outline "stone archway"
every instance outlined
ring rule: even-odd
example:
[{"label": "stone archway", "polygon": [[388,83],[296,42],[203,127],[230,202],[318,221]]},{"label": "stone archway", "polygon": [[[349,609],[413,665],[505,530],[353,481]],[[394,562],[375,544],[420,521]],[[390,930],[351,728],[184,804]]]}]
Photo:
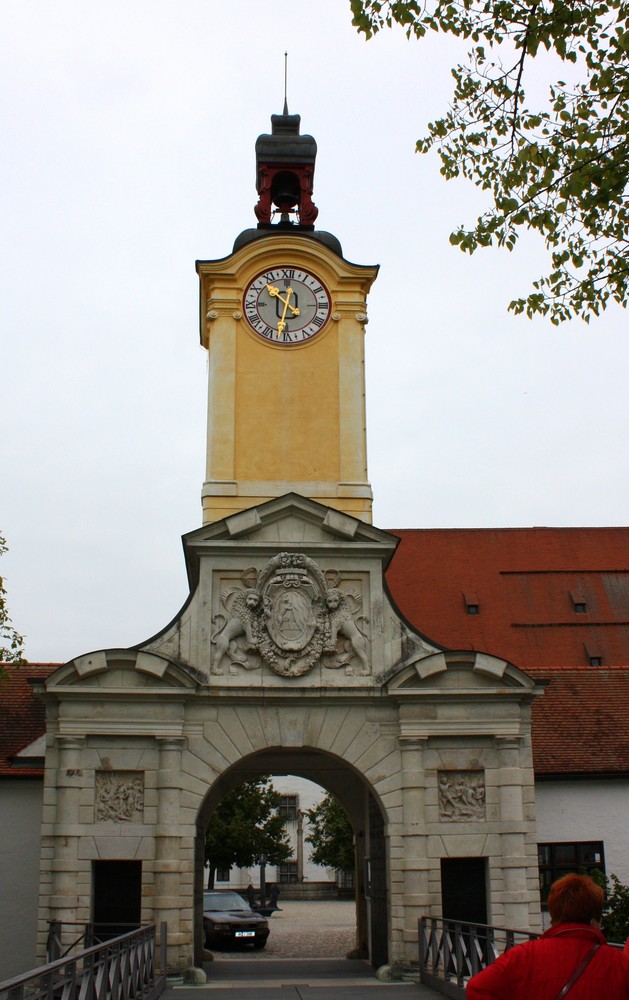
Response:
[{"label": "stone archway", "polygon": [[202,921],[203,865],[205,832],[212,812],[225,795],[243,781],[261,774],[283,775],[291,774],[314,782],[337,797],[346,811],[354,831],[356,848],[356,953],[362,957],[370,958],[375,966],[385,964],[388,958],[388,899],[386,889],[386,878],[375,879],[376,889],[366,894],[364,882],[367,858],[374,856],[373,872],[386,870],[386,811],[364,777],[340,757],[319,749],[301,747],[287,750],[279,746],[254,753],[242,759],[221,775],[209,790],[199,810],[195,854],[195,957],[200,963],[202,947]]},{"label": "stone archway", "polygon": [[168,923],[169,968],[178,969],[192,962],[201,942],[194,942],[194,891],[200,907],[199,832],[215,803],[250,766],[276,772],[313,774],[345,803],[371,854],[372,901],[359,904],[359,928],[373,962],[417,960],[417,919],[422,914],[441,916],[441,863],[444,858],[485,858],[488,874],[489,919],[499,925],[537,928],[540,923],[529,707],[541,689],[513,665],[484,653],[441,650],[405,622],[388,598],[382,573],[397,544],[393,536],[303,497],[288,495],[201,528],[183,539],[192,593],[180,613],[163,631],[137,648],[89,653],[60,668],[38,689],[47,703],[47,744],[39,937],[43,954],[48,920],[88,921],[92,918],[93,868],[98,861],[134,861],[141,864],[142,920]]}]

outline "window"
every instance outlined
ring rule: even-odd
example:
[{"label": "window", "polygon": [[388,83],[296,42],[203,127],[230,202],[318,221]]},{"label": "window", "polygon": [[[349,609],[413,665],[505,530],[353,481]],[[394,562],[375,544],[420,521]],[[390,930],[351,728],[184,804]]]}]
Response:
[{"label": "window", "polygon": [[582,593],[570,591],[570,596],[575,614],[585,614],[587,610],[587,603]]},{"label": "window", "polygon": [[587,874],[595,870],[605,873],[604,850],[603,842],[579,842],[575,843],[560,843],[538,844],[539,875],[540,881],[540,896],[543,908],[545,907],[550,887],[556,880],[564,875],[572,873],[583,873]]},{"label": "window", "polygon": [[463,594],[465,604],[468,615],[478,615],[480,610],[479,600],[475,592],[469,591]]},{"label": "window", "polygon": [[297,821],[298,805],[298,795],[282,795],[279,807],[279,815],[288,821]]},{"label": "window", "polygon": [[229,868],[217,868],[215,875],[215,881],[220,882],[229,882],[231,869]]},{"label": "window", "polygon": [[281,884],[292,883],[298,882],[298,867],[296,861],[289,861],[289,862],[281,864],[277,866],[278,880]]},{"label": "window", "polygon": [[603,663],[603,659],[600,647],[596,644],[589,642],[588,644],[584,644],[587,661],[590,666],[600,667]]},{"label": "window", "polygon": [[337,870],[336,875],[336,884],[339,889],[353,890],[355,886],[355,879],[353,871],[345,871]]}]

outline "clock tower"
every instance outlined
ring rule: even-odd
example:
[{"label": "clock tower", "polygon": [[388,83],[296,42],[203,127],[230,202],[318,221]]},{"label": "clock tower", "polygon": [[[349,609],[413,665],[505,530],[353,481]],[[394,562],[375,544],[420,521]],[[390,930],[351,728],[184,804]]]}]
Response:
[{"label": "clock tower", "polygon": [[379,268],[345,261],[337,237],[315,228],[318,211],[312,199],[316,144],[312,136],[300,134],[300,115],[290,115],[285,105],[283,115],[272,115],[272,133],[259,136],[256,143],[257,227],[240,233],[228,258],[196,262],[200,281],[201,341],[209,356],[207,467],[202,496],[205,525],[292,491],[371,523],[372,495],[367,473],[364,370],[364,334],[367,321],[366,298]]}]

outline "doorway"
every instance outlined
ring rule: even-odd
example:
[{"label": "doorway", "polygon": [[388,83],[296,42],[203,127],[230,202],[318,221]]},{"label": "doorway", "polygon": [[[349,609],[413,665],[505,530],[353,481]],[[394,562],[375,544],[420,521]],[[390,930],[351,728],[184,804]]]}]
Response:
[{"label": "doorway", "polygon": [[481,857],[441,859],[441,886],[443,919],[465,923],[487,924],[486,859]]},{"label": "doorway", "polygon": [[94,933],[97,940],[107,940],[139,927],[141,922],[141,897],[142,861],[94,861],[92,865],[93,887],[93,913]]}]

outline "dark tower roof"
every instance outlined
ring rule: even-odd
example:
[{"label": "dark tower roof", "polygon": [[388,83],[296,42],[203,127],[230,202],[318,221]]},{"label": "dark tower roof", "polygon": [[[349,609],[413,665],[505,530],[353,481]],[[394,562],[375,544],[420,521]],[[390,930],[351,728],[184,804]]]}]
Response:
[{"label": "dark tower roof", "polygon": [[257,170],[263,163],[306,164],[311,164],[313,174],[317,150],[317,145],[315,140],[311,135],[300,135],[300,127],[301,115],[284,114],[271,116],[272,134],[261,134],[258,138],[255,145]]},{"label": "dark tower roof", "polygon": [[259,198],[254,210],[258,221],[257,228],[245,230],[235,240],[233,251],[255,239],[273,232],[288,232],[306,235],[326,244],[332,251],[342,257],[342,248],[337,238],[329,233],[315,230],[314,224],[319,210],[312,200],[313,184],[317,147],[315,139],[309,134],[300,134],[301,115],[290,115],[285,103],[283,114],[271,116],[272,132],[260,134],[255,144],[256,160],[256,186]]}]

